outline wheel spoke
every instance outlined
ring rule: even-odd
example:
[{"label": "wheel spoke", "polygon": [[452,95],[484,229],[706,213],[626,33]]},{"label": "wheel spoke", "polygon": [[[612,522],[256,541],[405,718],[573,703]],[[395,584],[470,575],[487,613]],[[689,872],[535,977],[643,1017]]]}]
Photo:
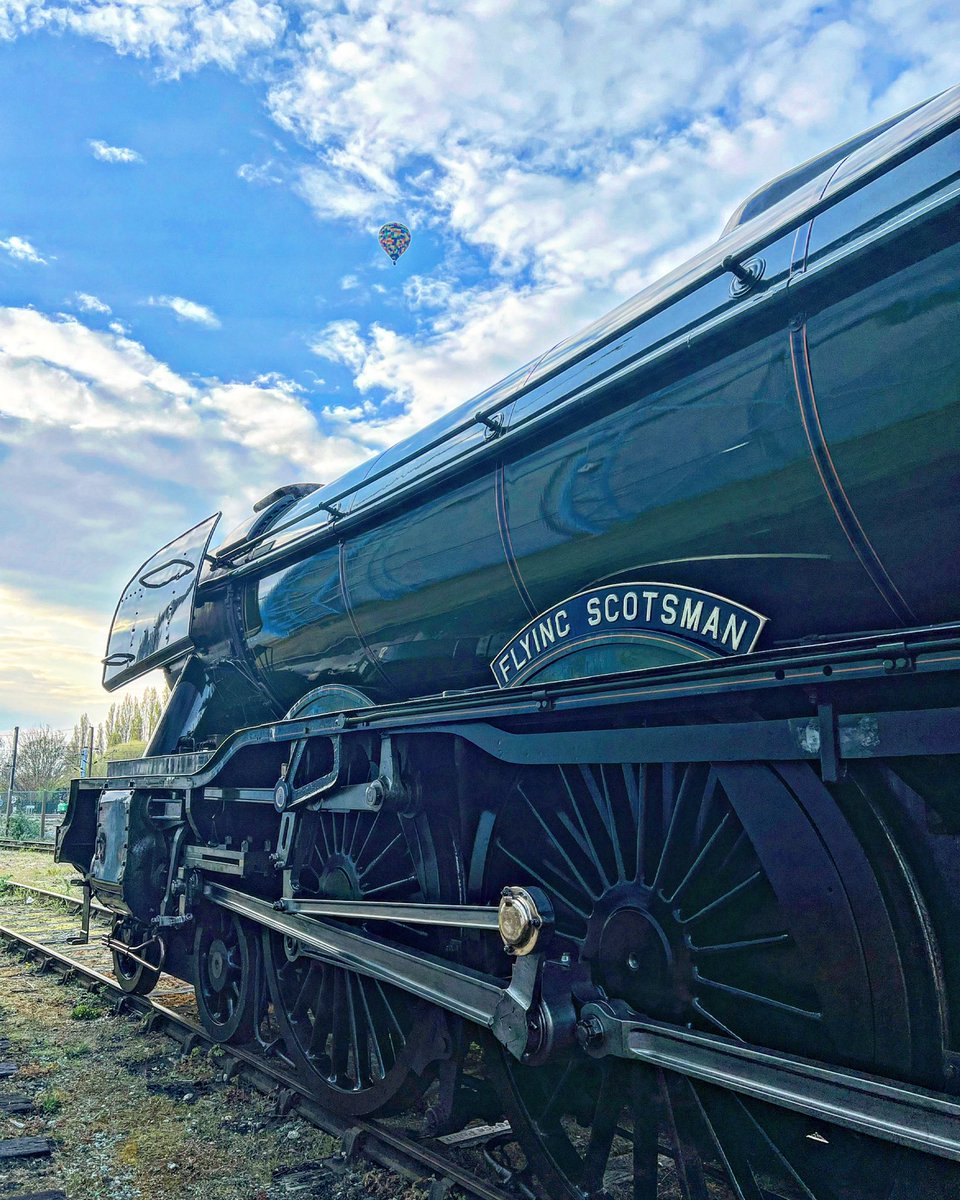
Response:
[{"label": "wheel spoke", "polygon": [[[591,890],[570,856],[557,838],[555,833],[538,809],[529,798],[523,788],[518,786],[518,792],[525,802],[550,843],[557,851],[568,869],[586,894],[591,894]],[[559,811],[555,815],[583,854],[592,862],[593,858],[590,847],[582,841],[579,834],[574,830],[566,813]]]},{"label": "wheel spoke", "polygon": [[334,1010],[332,1010],[332,1034],[330,1042],[330,1062],[332,1069],[332,1074],[341,1087],[347,1084],[347,1072],[350,1048],[350,1007],[347,998],[347,980],[350,974],[346,971],[334,970]]},{"label": "wheel spoke", "polygon": [[635,857],[633,867],[633,880],[639,883],[643,883],[643,865],[645,842],[645,817],[647,770],[644,766],[635,767],[631,764],[622,764],[622,772],[628,805],[633,821]]},{"label": "wheel spoke", "polygon": [[359,1018],[355,993],[355,988],[358,983],[357,977],[350,971],[345,977],[346,981],[346,994],[348,1002],[350,1026],[350,1038],[353,1051],[356,1084],[358,1088],[369,1082],[369,1074],[368,1059],[364,1027]]},{"label": "wheel spoke", "polygon": [[[361,884],[377,867],[403,840],[403,834],[398,832],[377,855],[374,859],[359,872],[359,876]],[[364,894],[370,894],[368,890],[364,888]]]},{"label": "wheel spoke", "polygon": [[702,944],[690,943],[690,949],[695,954],[715,955],[728,954],[783,945],[791,941],[790,933],[782,932],[780,933],[748,938],[726,943]]},{"label": "wheel spoke", "polygon": [[694,1132],[697,1118],[696,1103],[691,1093],[689,1084],[683,1077],[670,1072],[660,1072],[661,1092],[665,1101],[667,1131],[674,1151],[673,1156],[683,1200],[708,1200],[707,1186],[700,1154],[697,1148]]},{"label": "wheel spoke", "polygon": [[650,1068],[633,1066],[629,1071],[629,1083],[630,1103],[633,1119],[632,1147],[633,1171],[633,1200],[657,1200],[658,1184],[658,1080],[656,1072]]},{"label": "wheel spoke", "polygon": [[358,864],[364,862],[367,847],[377,828],[383,810],[379,809],[374,815],[369,828],[362,844],[354,857],[354,861]]},{"label": "wheel spoke", "polygon": [[565,768],[559,767],[559,773],[569,801],[570,808],[580,827],[590,860],[599,877],[601,888],[611,887],[612,881],[606,872],[600,855],[585,823],[582,808],[577,800],[572,786],[568,778]]},{"label": "wheel spoke", "polygon": [[602,1081],[583,1163],[582,1186],[589,1196],[603,1188],[603,1178],[617,1128],[618,1119],[626,1098],[623,1091],[623,1082],[616,1064],[605,1064]]},{"label": "wheel spoke", "polygon": [[[556,893],[557,889],[555,884],[551,884],[546,878],[511,850],[498,841],[497,848],[526,874],[527,878],[524,882],[531,881],[540,885],[549,893]],[[570,899],[570,895],[577,895],[577,888],[575,883],[561,874],[557,867],[550,867],[551,872],[561,879],[568,890],[563,893],[564,904],[585,920],[589,917],[589,913]]]},{"label": "wheel spoke", "polygon": [[709,914],[714,912],[742,893],[748,888],[764,878],[761,870],[756,870],[749,876],[732,887],[718,897],[688,916],[678,918],[679,923],[683,925],[693,924]]},{"label": "wheel spoke", "polygon": [[367,981],[358,975],[356,978],[366,1030],[366,1034],[375,1062],[376,1069],[375,1076],[382,1080],[385,1076],[387,1070],[377,1028],[372,1016],[366,991]]},{"label": "wheel spoke", "polygon": [[709,837],[673,891],[671,895],[663,897],[668,903],[676,904],[680,897],[693,881],[702,868],[703,864],[732,821],[732,815],[728,813],[723,816],[720,822]]},{"label": "wheel spoke", "polygon": [[651,887],[663,891],[663,880],[670,870],[673,860],[683,853],[682,842],[690,837],[703,797],[704,768],[698,764],[686,768],[683,774],[679,791],[671,813],[660,857]]},{"label": "wheel spoke", "polygon": [[695,968],[694,975],[697,984],[735,996],[738,1000],[775,1009],[781,1012],[807,1020],[822,1021],[824,1013],[799,1007],[756,992],[707,978]]},{"label": "wheel spoke", "polygon": [[728,1113],[723,1110],[723,1093],[715,1093],[709,1088],[696,1086],[694,1092],[700,1113],[713,1141],[729,1182],[738,1200],[767,1200],[759,1186],[743,1146],[741,1131],[730,1121]]},{"label": "wheel spoke", "polygon": [[363,899],[368,899],[389,893],[393,893],[397,895],[407,895],[418,890],[419,883],[415,875],[409,875],[369,889],[364,892]]}]

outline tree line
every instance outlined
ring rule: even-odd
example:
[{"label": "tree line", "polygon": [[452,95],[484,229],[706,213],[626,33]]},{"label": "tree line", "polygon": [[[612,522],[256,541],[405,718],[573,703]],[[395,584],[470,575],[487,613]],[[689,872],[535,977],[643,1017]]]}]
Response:
[{"label": "tree line", "polygon": [[[148,687],[140,696],[127,695],[119,702],[112,703],[104,721],[94,727],[87,714],[83,713],[71,733],[44,726],[20,730],[14,786],[15,791],[44,791],[65,787],[81,774],[81,752],[89,743],[91,729],[93,733],[94,758],[91,774],[106,775],[106,763],[111,760],[140,757],[158,722],[169,694],[169,688]],[[0,785],[5,793],[8,784],[12,751],[12,737],[0,737]]]}]

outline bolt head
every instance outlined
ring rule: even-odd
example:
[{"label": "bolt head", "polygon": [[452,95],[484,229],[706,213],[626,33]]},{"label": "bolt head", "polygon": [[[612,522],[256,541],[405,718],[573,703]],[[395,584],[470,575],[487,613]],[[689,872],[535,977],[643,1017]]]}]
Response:
[{"label": "bolt head", "polygon": [[582,1048],[586,1050],[596,1049],[601,1046],[604,1040],[604,1029],[598,1017],[592,1016],[578,1022],[576,1028],[577,1039]]}]

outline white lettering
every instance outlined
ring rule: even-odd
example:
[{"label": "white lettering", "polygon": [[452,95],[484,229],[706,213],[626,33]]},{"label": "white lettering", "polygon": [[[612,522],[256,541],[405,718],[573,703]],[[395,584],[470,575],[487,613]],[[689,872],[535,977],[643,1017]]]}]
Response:
[{"label": "white lettering", "polygon": [[711,636],[719,640],[719,629],[720,611],[718,607],[714,607],[700,631],[702,635]]},{"label": "white lettering", "polygon": [[525,664],[518,659],[516,653],[516,647],[511,645],[510,654],[515,668],[518,672],[522,667]]},{"label": "white lettering", "polygon": [[[570,632],[570,627],[568,615],[565,609],[559,609],[554,616],[554,622],[557,632],[558,638],[565,638]],[[561,617],[564,623],[561,626]]]},{"label": "white lettering", "polygon": [[612,624],[619,620],[619,612],[617,608],[617,602],[618,598],[615,593],[608,593],[605,598],[604,605],[604,613],[607,622]]},{"label": "white lettering", "polygon": [[602,618],[599,597],[593,596],[587,601],[588,625],[595,626],[601,622]]},{"label": "white lettering", "polygon": [[646,602],[645,620],[649,623],[652,619],[652,603],[659,595],[659,591],[649,591],[645,590],[642,594]]},{"label": "white lettering", "polygon": [[498,662],[498,666],[502,674],[504,681],[506,681],[509,672],[510,660],[508,655],[504,655]]},{"label": "white lettering", "polygon": [[738,629],[736,614],[731,614],[728,619],[723,635],[722,639],[725,643],[729,640],[734,651],[738,650],[746,631],[748,622],[744,619]]},{"label": "white lettering", "polygon": [[556,635],[552,626],[549,622],[541,621],[539,627],[540,636],[543,647],[553,644],[556,639]]},{"label": "white lettering", "polygon": [[521,645],[528,661],[531,657],[530,650],[530,633],[528,632],[527,634],[519,639]]},{"label": "white lettering", "polygon": [[689,597],[684,600],[680,623],[681,627],[695,631],[698,629],[703,606],[703,602],[698,600],[694,606]]},{"label": "white lettering", "polygon": [[677,606],[679,602],[678,597],[672,593],[666,593],[663,597],[661,605],[661,622],[665,625],[671,625],[675,623],[677,618]]},{"label": "white lettering", "polygon": [[639,602],[637,594],[632,591],[628,591],[623,595],[622,612],[624,621],[632,621],[636,620],[638,614]]}]

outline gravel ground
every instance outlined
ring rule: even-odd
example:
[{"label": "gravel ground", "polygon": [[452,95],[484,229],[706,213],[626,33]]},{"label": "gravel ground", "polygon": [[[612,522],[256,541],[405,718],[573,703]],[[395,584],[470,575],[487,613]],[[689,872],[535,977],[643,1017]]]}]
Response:
[{"label": "gravel ground", "polygon": [[0,1058],[17,1063],[18,1073],[0,1081],[0,1095],[25,1094],[34,1099],[34,1112],[0,1116],[0,1138],[39,1136],[51,1138],[55,1150],[49,1157],[4,1161],[0,1173],[0,1198],[60,1187],[71,1200],[163,1200],[196,1196],[209,1200],[285,1200],[288,1196],[327,1200],[422,1200],[423,1191],[380,1169],[353,1168],[341,1158],[334,1140],[293,1116],[278,1117],[266,1099],[234,1082],[226,1082],[218,1059],[198,1050],[181,1059],[173,1042],[159,1034],[141,1034],[139,1019],[113,1017],[106,1004],[76,985],[60,985],[54,976],[36,974],[14,955],[0,954],[0,1038],[10,1041]]}]

